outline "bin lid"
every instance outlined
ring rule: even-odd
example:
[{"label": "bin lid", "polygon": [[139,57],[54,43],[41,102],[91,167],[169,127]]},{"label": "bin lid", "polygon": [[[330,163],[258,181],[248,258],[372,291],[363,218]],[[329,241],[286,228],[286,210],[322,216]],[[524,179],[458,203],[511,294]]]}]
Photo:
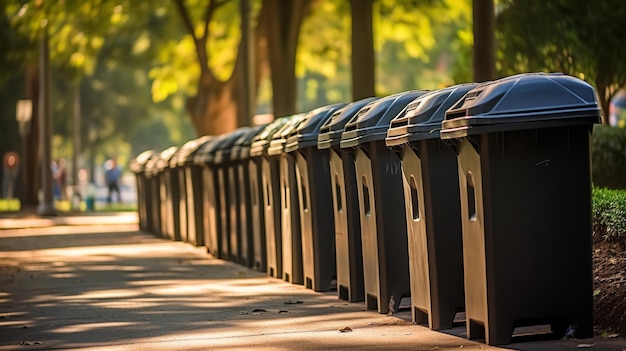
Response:
[{"label": "bin lid", "polygon": [[440,135],[441,125],[445,116],[445,112],[470,90],[478,85],[476,84],[461,84],[430,92],[418,97],[408,104],[401,114],[393,119],[387,132],[387,136],[385,140],[387,146],[397,146],[414,141],[428,139],[438,139]]},{"label": "bin lid", "polygon": [[333,114],[347,104],[343,103],[338,103],[317,108],[307,113],[303,120],[296,129],[292,130],[287,139],[285,147],[285,152],[291,152],[295,150],[313,146],[317,148],[317,139],[321,127]]},{"label": "bin lid", "polygon": [[159,153],[158,158],[158,159],[155,166],[157,172],[161,172],[162,171],[169,166],[170,161],[175,154],[179,147],[173,146],[166,149]]},{"label": "bin lid", "polygon": [[170,162],[170,167],[181,166],[188,162],[192,161],[193,155],[198,149],[201,146],[205,143],[209,141],[212,137],[207,135],[189,141],[182,145],[178,150],[175,155]]},{"label": "bin lid", "polygon": [[449,139],[484,133],[515,130],[577,125],[590,125],[600,122],[602,113],[597,101],[597,96],[592,86],[584,81],[577,78],[559,73],[532,73],[517,75],[478,85],[470,91],[452,107],[447,111],[442,126],[441,139]]},{"label": "bin lid", "polygon": [[232,148],[235,143],[239,138],[250,130],[250,127],[244,126],[237,129],[227,134],[224,141],[220,143],[215,152],[215,156],[214,161],[215,164],[222,164],[231,161],[232,153],[233,149]]},{"label": "bin lid", "polygon": [[233,145],[232,150],[231,159],[236,160],[240,160],[247,159],[250,155],[250,149],[253,139],[268,125],[266,124],[263,125],[253,126],[245,133],[238,138]]},{"label": "bin lid", "polygon": [[250,156],[254,157],[259,156],[266,154],[267,150],[272,139],[274,134],[281,129],[284,125],[292,116],[287,116],[285,117],[280,117],[275,119],[267,125],[266,125],[264,129],[254,137],[251,143],[250,150]]},{"label": "bin lid", "polygon": [[137,173],[139,173],[145,171],[147,163],[148,163],[150,159],[154,157],[157,153],[155,150],[146,150],[141,153],[137,156],[131,161],[129,166],[132,172]]},{"label": "bin lid", "polygon": [[193,157],[193,161],[195,165],[212,164],[215,158],[215,153],[219,147],[221,143],[225,141],[229,133],[225,133],[220,135],[214,136],[207,142],[202,145],[195,153]]},{"label": "bin lid", "polygon": [[287,122],[278,130],[273,134],[272,139],[267,149],[267,154],[272,156],[281,154],[284,150],[287,138],[292,131],[297,128],[299,124],[303,121],[307,114],[302,113],[291,116]]},{"label": "bin lid", "polygon": [[346,124],[363,106],[377,99],[376,97],[370,97],[353,102],[334,112],[333,114],[322,126],[318,135],[318,149],[326,149],[332,147],[338,147]]},{"label": "bin lid", "polygon": [[385,139],[391,120],[399,114],[407,105],[411,101],[427,92],[422,90],[414,90],[392,95],[378,99],[369,103],[360,109],[358,113],[346,124],[340,144],[341,148],[348,148],[353,147],[370,142]]}]

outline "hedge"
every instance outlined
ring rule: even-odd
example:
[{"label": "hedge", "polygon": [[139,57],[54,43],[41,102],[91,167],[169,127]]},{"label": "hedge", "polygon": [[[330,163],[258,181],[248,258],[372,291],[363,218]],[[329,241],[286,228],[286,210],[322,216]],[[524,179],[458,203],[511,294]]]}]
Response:
[{"label": "hedge", "polygon": [[594,186],[598,187],[616,189],[626,189],[626,128],[619,128],[602,125],[596,125],[593,130],[591,146],[592,176]]},{"label": "hedge", "polygon": [[592,217],[593,215],[593,240],[597,243],[602,241],[612,243],[620,243],[622,247],[626,247],[626,190],[615,190],[595,187],[592,192],[593,202]]}]

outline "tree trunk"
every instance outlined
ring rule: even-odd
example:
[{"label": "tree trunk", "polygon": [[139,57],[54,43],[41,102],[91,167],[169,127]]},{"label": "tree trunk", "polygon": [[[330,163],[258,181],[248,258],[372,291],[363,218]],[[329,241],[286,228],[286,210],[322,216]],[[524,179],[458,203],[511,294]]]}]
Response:
[{"label": "tree trunk", "polygon": [[205,77],[200,78],[196,95],[187,99],[187,110],[191,117],[198,135],[218,135],[232,131],[237,128],[237,107],[238,101],[233,82],[237,79],[235,70],[231,79],[225,82],[209,79]]},{"label": "tree trunk", "polygon": [[22,196],[22,207],[34,208],[39,204],[38,197],[38,192],[40,188],[40,173],[41,175],[39,148],[40,150],[39,129],[40,127],[36,112],[39,107],[39,79],[39,71],[36,64],[31,64],[26,69],[26,95],[32,102],[32,108],[33,114],[30,123],[30,130],[26,141],[27,149],[22,161],[25,167],[24,171],[23,180],[25,184],[24,188],[24,192]]},{"label": "tree trunk", "polygon": [[354,101],[369,97],[375,96],[375,57],[373,43],[373,35],[372,14],[373,0],[350,0],[352,24],[352,55],[351,59],[352,65],[352,96]]},{"label": "tree trunk", "polygon": [[296,113],[296,102],[297,98],[295,68],[297,43],[302,22],[311,5],[311,0],[293,0],[289,1],[273,0],[263,0],[262,16],[267,16],[263,21],[267,38],[267,49],[271,73],[273,100],[273,112],[275,116],[286,116]]},{"label": "tree trunk", "polygon": [[473,60],[473,74],[475,82],[482,82],[492,80],[496,78],[495,67],[495,25],[494,0],[473,0],[473,25],[474,37]]}]

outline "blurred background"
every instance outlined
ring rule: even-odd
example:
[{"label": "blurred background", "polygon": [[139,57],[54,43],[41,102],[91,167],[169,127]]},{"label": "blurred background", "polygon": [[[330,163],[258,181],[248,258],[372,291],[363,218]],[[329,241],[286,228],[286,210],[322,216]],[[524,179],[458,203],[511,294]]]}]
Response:
[{"label": "blurred background", "polygon": [[[0,202],[0,211],[39,205],[50,191],[58,210],[85,209],[85,199],[94,198],[96,210],[134,210],[136,201],[134,177],[127,167],[132,159],[146,149],[159,151],[203,135],[224,133],[243,126],[333,103],[354,101],[369,96],[381,96],[413,89],[437,89],[459,83],[485,81],[526,71],[562,72],[587,81],[595,87],[604,112],[604,127],[623,131],[626,126],[626,93],[622,89],[626,82],[626,50],[622,24],[626,16],[626,3],[620,0],[374,0],[106,0],[3,0],[0,4],[0,155],[4,155],[2,167],[3,182],[0,197],[20,200]],[[594,158],[594,179],[616,187],[624,187],[626,164],[626,139],[623,132],[597,132],[610,150]],[[108,203],[105,170],[114,158],[122,171],[120,183],[121,202]],[[610,167],[612,174],[595,176]]]}]

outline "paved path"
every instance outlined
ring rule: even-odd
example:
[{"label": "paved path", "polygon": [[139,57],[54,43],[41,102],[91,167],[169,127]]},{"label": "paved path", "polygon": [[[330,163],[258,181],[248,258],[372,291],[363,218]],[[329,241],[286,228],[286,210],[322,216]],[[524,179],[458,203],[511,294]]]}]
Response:
[{"label": "paved path", "polygon": [[491,347],[463,338],[464,328],[459,326],[444,334],[410,323],[410,315],[407,311],[390,316],[364,310],[364,304],[343,302],[337,299],[335,293],[320,293],[275,279],[233,263],[213,258],[203,250],[184,243],[167,241],[138,231],[136,224],[102,224],[89,226],[79,225],[0,230],[0,350],[319,350],[504,350],[580,350],[580,344],[593,344],[592,350],[626,350],[626,339],[603,339],[555,341],[521,341],[502,348]]}]

